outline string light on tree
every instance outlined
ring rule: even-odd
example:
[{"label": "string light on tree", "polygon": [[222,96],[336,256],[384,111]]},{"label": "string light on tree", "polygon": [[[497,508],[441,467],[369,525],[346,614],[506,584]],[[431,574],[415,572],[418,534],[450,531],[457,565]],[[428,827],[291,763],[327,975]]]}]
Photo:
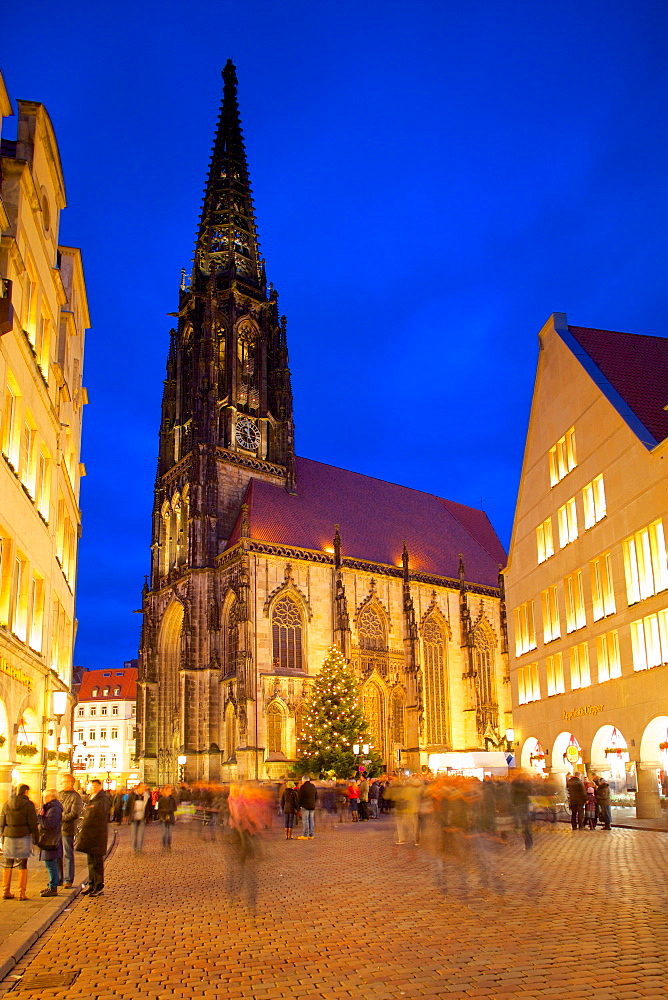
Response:
[{"label": "string light on tree", "polygon": [[[357,743],[371,744],[366,721],[361,707],[358,683],[354,673],[337,647],[330,647],[314,686],[313,693],[306,706],[303,730],[298,739],[297,767],[303,773],[317,774],[333,771],[337,777],[348,778],[357,771],[358,759],[353,748]],[[379,755],[370,750],[370,763],[366,765],[366,774],[370,776],[382,770],[382,762]]]}]

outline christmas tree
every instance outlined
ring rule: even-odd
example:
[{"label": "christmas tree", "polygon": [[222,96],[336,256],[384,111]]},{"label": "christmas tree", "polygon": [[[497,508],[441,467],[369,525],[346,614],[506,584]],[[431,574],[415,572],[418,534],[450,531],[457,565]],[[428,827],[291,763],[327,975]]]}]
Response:
[{"label": "christmas tree", "polygon": [[356,677],[337,647],[331,647],[324,661],[306,708],[303,730],[298,736],[297,771],[315,776],[332,771],[338,778],[348,778],[357,773],[360,766],[364,767],[366,776],[371,776],[382,769],[381,757],[371,749],[364,759],[371,759],[371,764],[363,765],[361,755],[353,753],[353,747],[371,743],[360,701],[360,695]]}]

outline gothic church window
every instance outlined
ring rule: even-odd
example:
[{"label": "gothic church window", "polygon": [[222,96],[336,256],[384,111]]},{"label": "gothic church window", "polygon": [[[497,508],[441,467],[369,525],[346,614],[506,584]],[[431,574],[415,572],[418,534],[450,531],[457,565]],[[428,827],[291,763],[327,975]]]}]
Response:
[{"label": "gothic church window", "polygon": [[238,648],[238,629],[236,611],[236,600],[229,607],[227,617],[225,660],[225,671],[227,674],[236,672]]},{"label": "gothic church window", "polygon": [[259,395],[257,387],[256,342],[256,332],[250,324],[245,324],[239,327],[237,341],[237,359],[236,376],[237,404],[242,405],[248,405],[252,408],[256,408],[259,404]]},{"label": "gothic church window", "polygon": [[267,707],[267,749],[270,754],[283,753],[284,751],[283,733],[284,725],[284,715],[279,705],[275,701]]},{"label": "gothic church window", "polygon": [[474,629],[474,663],[476,674],[475,684],[476,690],[476,699],[479,718],[479,726],[482,731],[488,724],[496,724],[496,693],[493,667],[494,657],[494,637],[490,628],[483,623]]},{"label": "gothic church window", "polygon": [[367,606],[359,613],[357,623],[359,642],[360,649],[375,650],[383,650],[387,648],[387,642],[384,628],[379,615],[373,607]]},{"label": "gothic church window", "polygon": [[229,702],[225,711],[225,757],[229,760],[235,752],[236,744],[236,716],[233,704]]},{"label": "gothic church window", "polygon": [[302,619],[298,608],[295,602],[289,595],[285,595],[274,605],[272,617],[273,653],[273,663],[275,669],[302,669]]},{"label": "gothic church window", "polygon": [[426,737],[427,745],[445,745],[447,741],[447,685],[445,671],[445,642],[443,630],[437,622],[430,618],[425,624],[422,631],[424,659]]},{"label": "gothic church window", "polygon": [[382,755],[384,742],[383,737],[385,716],[383,698],[381,692],[376,684],[370,683],[364,688],[363,699],[364,714],[372,744]]},{"label": "gothic church window", "polygon": [[298,744],[304,732],[306,720],[306,707],[304,703],[297,708],[295,715],[295,737]]}]

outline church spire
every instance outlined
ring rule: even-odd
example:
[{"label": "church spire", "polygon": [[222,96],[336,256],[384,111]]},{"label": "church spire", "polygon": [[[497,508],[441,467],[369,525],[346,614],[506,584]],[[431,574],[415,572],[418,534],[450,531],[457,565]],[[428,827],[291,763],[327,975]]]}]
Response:
[{"label": "church spire", "polygon": [[196,246],[195,271],[216,276],[218,287],[228,287],[237,279],[264,293],[264,269],[260,255],[246,155],[237,100],[237,77],[233,62],[229,59],[222,73],[224,84],[223,96],[211,158]]}]

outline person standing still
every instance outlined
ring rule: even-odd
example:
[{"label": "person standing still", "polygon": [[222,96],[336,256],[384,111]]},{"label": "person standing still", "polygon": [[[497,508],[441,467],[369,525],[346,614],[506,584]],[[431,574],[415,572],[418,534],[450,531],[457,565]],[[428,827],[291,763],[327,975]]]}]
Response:
[{"label": "person standing still", "polygon": [[299,840],[314,839],[314,824],[315,810],[317,798],[317,790],[315,786],[308,775],[305,775],[303,782],[299,789],[298,795],[299,805],[302,811],[303,823],[303,834],[297,838]]},{"label": "person standing still", "polygon": [[159,821],[162,827],[162,847],[167,850],[171,849],[172,837],[172,828],[175,822],[175,815],[177,804],[175,799],[172,793],[173,789],[171,785],[167,784],[163,788],[157,800],[157,813]]},{"label": "person standing still", "polygon": [[17,794],[10,797],[3,807],[0,817],[0,836],[2,844],[4,860],[3,879],[3,899],[10,900],[15,898],[11,891],[12,872],[15,864],[19,871],[18,880],[18,901],[24,901],[28,898],[26,894],[28,872],[27,867],[28,858],[31,856],[33,843],[37,844],[39,833],[36,810],[34,805],[28,796],[29,786],[21,783],[18,788]]},{"label": "person standing still", "polygon": [[60,868],[59,863],[62,859],[63,852],[61,827],[62,823],[63,807],[58,798],[56,790],[50,789],[45,792],[43,806],[40,812],[38,821],[40,830],[40,860],[44,861],[48,876],[48,886],[39,894],[43,897],[57,896],[60,882]]},{"label": "person standing still", "polygon": [[369,817],[368,812],[369,788],[369,783],[367,777],[362,777],[359,783],[358,815],[360,821],[368,821]]},{"label": "person standing still", "polygon": [[127,797],[126,814],[132,825],[132,846],[135,852],[138,853],[142,852],[146,824],[147,812],[151,798],[147,786],[140,782]]},{"label": "person standing still", "polygon": [[62,862],[63,888],[72,888],[75,876],[74,853],[74,841],[77,827],[83,808],[83,801],[75,786],[75,780],[72,774],[66,774],[62,776],[62,789],[58,795],[58,799],[63,807],[61,828],[63,853]]},{"label": "person standing still", "polygon": [[88,865],[88,884],[82,894],[97,897],[102,893],[104,885],[104,860],[107,850],[108,824],[110,808],[110,801],[103,789],[101,780],[95,779],[91,782],[92,794],[85,805],[75,843],[75,850],[86,854]]}]

